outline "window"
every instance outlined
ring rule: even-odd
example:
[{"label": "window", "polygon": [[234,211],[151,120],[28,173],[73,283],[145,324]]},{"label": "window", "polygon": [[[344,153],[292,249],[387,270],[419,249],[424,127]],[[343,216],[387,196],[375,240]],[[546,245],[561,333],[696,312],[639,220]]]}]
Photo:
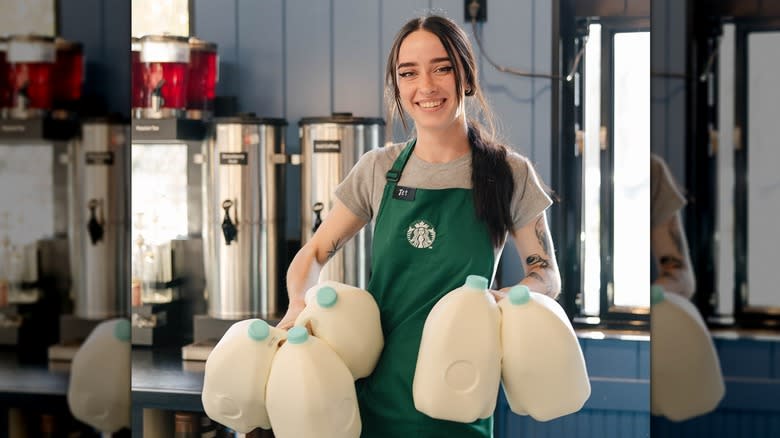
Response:
[{"label": "window", "polygon": [[[775,72],[780,54],[780,24],[771,22],[730,20],[725,23],[713,23],[719,28],[707,42],[708,50],[699,56],[714,59],[712,71],[705,71],[707,81],[697,85],[707,92],[706,108],[702,102],[692,102],[699,118],[706,117],[712,134],[701,132],[705,127],[695,125],[691,137],[695,139],[696,152],[689,156],[686,165],[690,172],[711,183],[704,186],[694,186],[694,195],[699,201],[692,214],[697,221],[694,244],[706,250],[708,241],[714,242],[711,251],[698,251],[701,262],[696,264],[697,294],[702,293],[697,304],[708,321],[713,325],[776,326],[780,321],[780,299],[775,290],[780,277],[773,263],[780,241],[775,208],[780,202],[780,179],[776,170],[780,157],[774,136],[780,92],[776,86]],[[693,221],[688,222],[689,231],[694,225]]]},{"label": "window", "polygon": [[711,78],[712,86],[716,87],[718,123],[720,129],[717,156],[717,170],[718,190],[715,210],[718,218],[715,231],[718,243],[716,277],[717,285],[715,313],[722,320],[733,316],[737,323],[747,325],[776,324],[780,309],[780,298],[774,289],[780,278],[772,261],[776,256],[780,243],[775,208],[780,202],[780,179],[776,171],[780,156],[776,146],[775,129],[780,91],[776,86],[777,59],[780,59],[780,26],[737,22],[724,24],[717,55],[719,60],[716,78]]},{"label": "window", "polygon": [[0,187],[9,188],[14,186],[15,190],[4,190],[3,201],[0,205],[0,245],[23,246],[44,238],[52,238],[55,234],[55,209],[53,168],[55,155],[53,146],[48,144],[15,144],[11,145],[3,144],[0,148]]},{"label": "window", "polygon": [[132,0],[132,37],[141,37],[145,35],[153,35],[168,34],[182,36],[190,36],[190,5],[189,0]]},{"label": "window", "polygon": [[574,80],[575,126],[578,131],[577,158],[569,161],[574,171],[565,173],[567,192],[561,194],[573,205],[581,204],[578,246],[581,270],[564,266],[562,275],[578,277],[566,284],[570,287],[579,285],[574,307],[567,310],[580,323],[621,323],[633,326],[646,324],[649,307],[650,252],[649,223],[650,53],[650,35],[646,28],[622,24],[616,19],[602,22],[589,22],[577,38],[576,48],[584,47],[582,63]]},{"label": "window", "polygon": [[55,0],[27,0],[23,1],[15,0],[0,0],[0,36],[34,34],[51,36],[55,36]]},{"label": "window", "polygon": [[767,263],[774,259],[780,246],[780,234],[777,229],[778,219],[775,206],[780,205],[780,174],[776,171],[780,160],[780,151],[777,147],[777,112],[780,99],[780,89],[777,85],[777,61],[780,57],[780,31],[752,32],[748,31],[744,36],[747,60],[747,81],[744,85],[747,89],[746,146],[741,153],[746,154],[746,187],[742,187],[747,205],[747,218],[741,217],[743,231],[747,246],[746,261],[743,274],[745,278],[740,288],[744,307],[752,309],[780,308],[780,298],[775,286],[780,278],[775,263]]}]

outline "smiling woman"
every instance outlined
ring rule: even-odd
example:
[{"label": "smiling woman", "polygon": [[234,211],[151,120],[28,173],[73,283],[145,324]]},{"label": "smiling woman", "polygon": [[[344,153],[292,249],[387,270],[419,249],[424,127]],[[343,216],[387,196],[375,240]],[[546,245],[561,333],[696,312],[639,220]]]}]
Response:
[{"label": "smiling woman", "polygon": [[[388,57],[385,86],[389,117],[399,116],[405,128],[411,119],[414,130],[412,140],[367,152],[336,190],[336,203],[313,236],[292,260],[286,277],[291,306],[279,326],[287,329],[305,307],[303,293],[314,285],[321,270],[334,251],[333,242],[347,242],[365,225],[374,219],[371,277],[368,287],[380,309],[385,346],[374,373],[356,383],[364,437],[395,437],[405,434],[417,437],[450,436],[483,438],[492,435],[492,415],[470,423],[436,420],[417,410],[411,392],[424,321],[435,304],[447,293],[460,286],[470,274],[492,280],[507,237],[511,235],[524,262],[525,277],[521,282],[533,290],[555,297],[560,290],[560,278],[545,214],[551,202],[529,161],[497,141],[491,115],[479,85],[476,61],[466,33],[451,20],[433,15],[409,20],[397,34]],[[490,291],[497,301],[506,296],[506,290]]]}]

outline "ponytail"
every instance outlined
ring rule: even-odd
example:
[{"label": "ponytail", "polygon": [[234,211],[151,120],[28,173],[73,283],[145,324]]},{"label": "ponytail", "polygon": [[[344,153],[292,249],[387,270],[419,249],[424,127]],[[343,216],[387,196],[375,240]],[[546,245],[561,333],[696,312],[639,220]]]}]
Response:
[{"label": "ponytail", "polygon": [[507,232],[511,232],[512,226],[511,203],[515,188],[513,174],[507,159],[507,146],[484,139],[480,128],[477,124],[470,121],[468,125],[468,136],[472,149],[472,189],[474,206],[477,218],[487,224],[491,241],[494,247],[499,247],[503,242]]}]

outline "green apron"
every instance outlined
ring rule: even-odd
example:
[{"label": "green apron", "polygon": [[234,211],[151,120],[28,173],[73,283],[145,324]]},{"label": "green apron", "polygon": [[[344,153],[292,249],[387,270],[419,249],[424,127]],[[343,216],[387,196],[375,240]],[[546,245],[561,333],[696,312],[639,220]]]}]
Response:
[{"label": "green apron", "polygon": [[363,438],[402,437],[417,438],[492,437],[492,417],[467,424],[434,419],[416,410],[413,402],[412,385],[424,323],[430,311],[439,299],[452,290],[463,285],[467,275],[475,274],[491,279],[494,267],[494,252],[486,225],[476,218],[471,190],[458,188],[434,190],[406,188],[397,185],[404,167],[416,144],[414,139],[404,149],[387,174],[387,181],[375,224],[372,248],[372,275],[368,287],[379,306],[385,345],[374,373],[356,382]]}]

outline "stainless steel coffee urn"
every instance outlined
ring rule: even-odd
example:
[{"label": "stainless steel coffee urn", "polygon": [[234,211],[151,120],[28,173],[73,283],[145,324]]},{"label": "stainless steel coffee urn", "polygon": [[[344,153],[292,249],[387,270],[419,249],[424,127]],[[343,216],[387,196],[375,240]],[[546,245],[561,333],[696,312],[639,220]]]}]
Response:
[{"label": "stainless steel coffee urn", "polygon": [[[301,183],[302,245],[307,242],[321,222],[332,208],[335,200],[334,190],[364,153],[381,146],[384,135],[384,121],[379,118],[354,117],[348,113],[337,113],[329,117],[319,117],[303,118],[299,123],[302,160]],[[370,225],[361,231],[329,260],[321,274],[320,280],[332,280],[363,288],[367,287],[370,271]]]},{"label": "stainless steel coffee urn", "polygon": [[72,143],[68,159],[69,167],[68,190],[68,222],[69,254],[71,270],[71,295],[74,300],[74,315],[79,318],[97,320],[126,315],[129,296],[129,266],[127,256],[129,249],[129,226],[128,222],[129,200],[129,124],[106,118],[84,120],[81,140]]},{"label": "stainless steel coffee urn", "polygon": [[244,116],[231,118],[219,118],[215,120],[215,138],[213,144],[207,146],[205,156],[203,240],[208,315],[213,318],[231,320],[255,317],[275,319],[284,309],[279,309],[280,289],[280,272],[284,260],[281,252],[284,235],[284,166],[287,161],[284,135],[287,124],[285,120]]}]

